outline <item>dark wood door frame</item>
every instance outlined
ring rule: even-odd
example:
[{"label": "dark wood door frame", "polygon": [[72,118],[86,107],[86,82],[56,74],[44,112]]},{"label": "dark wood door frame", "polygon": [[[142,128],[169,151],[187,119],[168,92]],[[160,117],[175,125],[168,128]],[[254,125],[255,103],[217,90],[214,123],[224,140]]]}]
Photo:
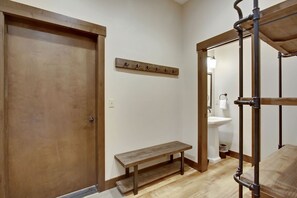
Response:
[{"label": "dark wood door frame", "polygon": [[62,28],[70,32],[75,31],[83,35],[95,37],[97,41],[96,58],[96,116],[96,163],[97,171],[96,175],[97,181],[97,187],[99,191],[105,190],[105,119],[104,102],[105,94],[104,96],[105,82],[104,78],[105,52],[105,45],[106,27],[83,21],[40,9],[7,0],[0,0],[0,198],[8,198],[8,170],[7,156],[8,152],[7,137],[7,96],[6,61],[6,30],[7,26],[5,18],[12,17],[20,21],[25,20],[35,23],[37,22],[49,26],[49,28]]},{"label": "dark wood door frame", "polygon": [[[198,55],[198,170],[201,172],[207,171],[208,167],[208,162],[207,155],[208,151],[207,144],[208,140],[207,109],[207,61],[206,63],[207,55],[207,51],[214,48],[233,42],[238,40],[238,36],[237,31],[232,29],[226,32],[206,40],[198,43],[196,47]],[[244,35],[246,37],[250,36],[250,32],[245,32]]]}]

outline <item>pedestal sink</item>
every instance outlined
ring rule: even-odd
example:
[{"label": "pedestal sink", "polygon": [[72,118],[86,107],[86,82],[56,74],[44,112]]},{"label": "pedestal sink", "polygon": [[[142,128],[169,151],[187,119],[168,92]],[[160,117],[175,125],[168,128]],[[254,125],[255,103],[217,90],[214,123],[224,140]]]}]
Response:
[{"label": "pedestal sink", "polygon": [[227,123],[231,121],[233,119],[229,118],[221,117],[210,116],[209,118],[208,116],[208,158],[210,163],[215,163],[221,160],[220,156],[219,155],[219,140],[218,127]]}]

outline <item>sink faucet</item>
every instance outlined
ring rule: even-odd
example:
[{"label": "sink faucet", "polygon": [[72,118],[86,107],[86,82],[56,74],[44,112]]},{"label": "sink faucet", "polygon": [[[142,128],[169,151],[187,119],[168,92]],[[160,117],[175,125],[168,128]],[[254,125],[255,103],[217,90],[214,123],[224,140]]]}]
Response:
[{"label": "sink faucet", "polygon": [[208,110],[209,114],[211,114],[211,109],[209,107]]}]

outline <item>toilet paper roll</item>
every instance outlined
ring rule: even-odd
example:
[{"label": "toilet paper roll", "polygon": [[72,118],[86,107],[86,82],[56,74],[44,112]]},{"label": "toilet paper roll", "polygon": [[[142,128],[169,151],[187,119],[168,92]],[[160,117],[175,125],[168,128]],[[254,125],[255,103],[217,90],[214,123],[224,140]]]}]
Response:
[{"label": "toilet paper roll", "polygon": [[227,101],[228,100],[224,99],[219,101],[219,105],[220,109],[227,109]]}]

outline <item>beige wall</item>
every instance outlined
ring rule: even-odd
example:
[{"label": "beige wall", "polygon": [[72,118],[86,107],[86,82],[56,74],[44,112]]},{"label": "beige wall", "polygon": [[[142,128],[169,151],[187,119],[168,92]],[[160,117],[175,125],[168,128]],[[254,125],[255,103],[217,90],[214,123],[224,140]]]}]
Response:
[{"label": "beige wall", "polygon": [[[197,138],[197,103],[197,57],[194,44],[231,29],[234,23],[237,19],[237,14],[233,8],[233,1],[201,0],[191,0],[183,6],[183,65],[181,79],[183,84],[182,95],[182,100],[183,120],[182,124],[183,132],[183,140],[194,144]],[[226,111],[220,110],[216,104],[215,113],[219,115],[229,116],[233,118],[233,122],[220,128],[220,137],[223,142],[227,142],[233,151],[238,151],[238,124],[237,107],[232,103],[238,95],[238,71],[237,67],[238,57],[238,45],[235,43],[216,49],[214,53],[218,58],[218,65],[215,74],[215,88],[214,99],[217,102],[219,94],[227,91],[228,95],[230,108]],[[277,97],[278,93],[278,69],[277,51],[273,49],[266,44],[262,42],[262,96],[271,97]],[[262,152],[264,158],[277,149],[278,139],[278,107],[268,107],[266,106],[262,108]],[[294,131],[297,126],[295,120],[297,114],[296,107],[284,107],[284,143],[297,144],[297,137]],[[289,59],[284,59],[284,96],[297,97],[297,92],[295,88],[297,84],[294,80],[294,75],[297,71],[293,62],[297,60],[294,57]],[[244,116],[246,118],[244,127],[245,131],[244,153],[248,155],[251,155],[250,114],[250,109],[245,108]],[[245,95],[249,96],[250,90],[250,69],[249,48],[250,42],[246,40],[245,57]],[[242,6],[245,15],[251,14],[252,1],[245,1]],[[261,10],[282,1],[276,0],[271,1],[263,0],[260,3]],[[197,159],[193,150],[192,150],[193,159]]]},{"label": "beige wall", "polygon": [[[196,146],[186,155],[197,162],[197,130],[197,111],[198,90],[197,73],[197,61],[196,44],[202,41],[232,29],[235,21],[238,20],[237,12],[233,8],[234,1],[226,0],[189,0],[183,7],[182,13],[183,47],[183,65],[180,77],[182,82],[182,130],[183,128],[182,140],[190,143]],[[250,14],[252,9],[252,1],[245,1],[240,4],[243,9],[244,16]],[[282,1],[283,0],[261,0],[260,5],[261,9],[263,9]],[[247,150],[247,155],[249,151]]]},{"label": "beige wall", "polygon": [[[187,158],[197,161],[197,74],[197,64],[196,43],[231,29],[238,16],[233,8],[233,1],[227,0],[191,0],[182,6],[170,0],[64,0],[16,0],[19,2],[102,25],[107,26],[106,51],[106,166],[106,180],[124,173],[123,169],[114,161],[114,155],[118,153],[174,140],[179,140],[193,145],[193,149],[185,154]],[[176,66],[180,68],[180,74],[178,78],[166,77],[160,75],[118,71],[114,67],[114,57],[119,57],[144,61],[160,64]],[[288,130],[292,127],[296,128],[295,124],[289,116],[297,116],[292,108],[286,110],[284,127]],[[263,141],[270,140],[266,144],[269,152],[276,139],[274,131],[269,134],[263,134]],[[286,80],[284,84],[284,95],[296,96],[297,93],[292,93],[291,88],[295,86],[292,81]],[[286,60],[287,67],[284,75],[291,76],[296,72],[292,60]],[[261,9],[282,1],[280,0],[260,0]],[[275,51],[270,49],[263,52],[263,59],[276,59]],[[269,116],[263,118],[263,125],[273,122],[276,126],[277,113],[273,112],[272,121]],[[252,9],[251,1],[244,1],[243,6],[245,15],[250,14]],[[271,82],[275,87],[275,82],[270,81],[270,78],[276,79],[275,74],[263,78],[263,86],[269,86]],[[235,151],[238,144],[235,132],[231,142]],[[285,139],[296,143],[296,137],[291,132]],[[108,99],[114,99],[115,108],[108,108]],[[236,89],[229,96],[230,103],[237,96]],[[250,142],[246,142],[245,152],[250,155]],[[232,88],[234,82],[230,81],[228,86]],[[232,130],[238,131],[235,123]],[[271,70],[263,68],[263,73]],[[226,53],[232,54],[234,49]],[[217,80],[219,80],[218,74],[216,74]],[[230,70],[231,73],[237,70]]]},{"label": "beige wall", "polygon": [[[215,90],[214,94],[215,100],[215,114],[218,115],[231,117],[234,121],[219,128],[220,132],[220,139],[223,143],[227,143],[233,151],[238,151],[238,107],[232,103],[238,97],[238,43],[233,43],[215,49],[215,55],[217,59],[217,67],[215,70],[215,79],[214,77]],[[262,91],[262,97],[278,97],[278,56],[277,51],[265,43],[261,41],[261,55],[262,83],[261,87]],[[278,106],[262,106],[262,121],[261,125],[262,135],[262,157],[265,158],[274,151],[277,150],[278,142],[278,128],[279,124],[278,117]],[[296,57],[283,59],[283,97],[296,97],[297,93],[296,89],[297,83],[294,79],[297,72],[296,63]],[[283,114],[283,144],[297,144],[297,138],[295,130],[297,127],[296,119],[297,113],[297,107],[284,107]],[[251,90],[250,84],[251,64],[250,54],[251,50],[250,39],[245,39],[244,64],[244,96],[250,96]],[[244,110],[244,152],[251,156],[251,108],[247,107]],[[226,110],[221,110],[218,105],[219,94],[228,92],[229,104],[229,108]]]}]

